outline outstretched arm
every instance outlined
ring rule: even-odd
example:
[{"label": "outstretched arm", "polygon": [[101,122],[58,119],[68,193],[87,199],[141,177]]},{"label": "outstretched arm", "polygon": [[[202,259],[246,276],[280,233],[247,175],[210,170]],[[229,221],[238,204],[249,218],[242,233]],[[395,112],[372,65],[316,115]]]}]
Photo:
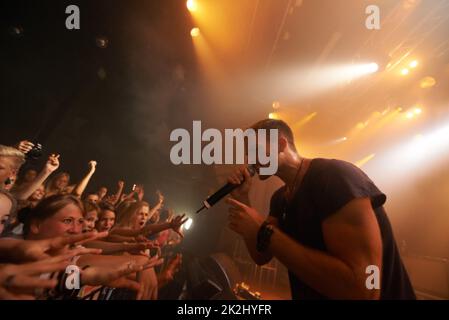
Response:
[{"label": "outstretched arm", "polygon": [[17,190],[14,194],[17,200],[25,200],[29,197],[41,186],[51,173],[58,169],[59,165],[59,154],[51,154],[49,157],[45,166],[42,170],[37,176],[34,181],[24,187]]},{"label": "outstretched arm", "polygon": [[90,161],[89,164],[89,170],[87,174],[83,178],[76,186],[73,190],[72,193],[78,197],[82,197],[81,196],[88,184],[91,178],[95,172],[97,163],[96,161]]},{"label": "outstretched arm", "polygon": [[119,235],[120,236],[131,237],[135,237],[141,235],[145,236],[148,235],[158,233],[164,230],[168,229],[172,229],[176,232],[182,236],[180,231],[180,227],[188,220],[185,215],[181,215],[174,218],[171,222],[167,222],[159,224],[152,224],[148,225],[141,229],[117,228],[112,229],[110,233],[111,236]]}]

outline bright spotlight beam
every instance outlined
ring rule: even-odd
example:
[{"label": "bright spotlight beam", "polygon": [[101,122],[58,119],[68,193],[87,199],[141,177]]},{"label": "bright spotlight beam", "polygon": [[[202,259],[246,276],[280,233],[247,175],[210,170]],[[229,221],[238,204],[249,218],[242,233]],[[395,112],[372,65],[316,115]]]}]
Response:
[{"label": "bright spotlight beam", "polygon": [[303,68],[299,67],[294,68],[290,67],[275,74],[260,76],[256,78],[250,79],[251,86],[250,90],[254,90],[259,96],[264,91],[266,94],[284,96],[287,100],[295,100],[299,98],[306,98],[323,93],[325,91],[342,86],[348,85],[352,82],[367,75],[373,74],[379,71],[379,64],[372,62],[370,63],[333,65]]},{"label": "bright spotlight beam", "polygon": [[191,227],[193,223],[193,219],[190,218],[185,222],[184,227],[185,230],[189,230]]},{"label": "bright spotlight beam", "polygon": [[378,71],[379,69],[379,67],[377,63],[369,63],[371,64],[362,65],[361,67],[363,72],[367,74],[374,73]]},{"label": "bright spotlight beam", "polygon": [[197,9],[197,4],[195,0],[188,0],[186,3],[186,5],[189,11],[191,12],[195,12]]},{"label": "bright spotlight beam", "polygon": [[200,29],[197,27],[193,27],[195,28],[192,28],[190,33],[192,37],[198,37],[200,34]]},{"label": "bright spotlight beam", "polygon": [[437,165],[448,161],[449,153],[449,119],[444,125],[434,128],[434,129],[414,137],[410,137],[409,140],[379,155],[376,161],[371,161],[367,170],[368,174],[376,178],[380,183],[388,184],[392,186],[396,183],[404,184],[405,179],[415,178],[419,175],[424,174],[426,170],[430,170]]}]

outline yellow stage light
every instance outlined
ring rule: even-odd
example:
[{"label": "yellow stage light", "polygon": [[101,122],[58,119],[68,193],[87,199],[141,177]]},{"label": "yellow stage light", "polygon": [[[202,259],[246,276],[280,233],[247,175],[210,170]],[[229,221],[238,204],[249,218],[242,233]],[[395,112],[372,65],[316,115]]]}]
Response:
[{"label": "yellow stage light", "polygon": [[357,129],[361,130],[365,128],[365,124],[363,122],[359,122],[356,126]]},{"label": "yellow stage light", "polygon": [[367,163],[375,157],[375,154],[372,154],[356,162],[355,165],[360,168],[361,167]]},{"label": "yellow stage light", "polygon": [[307,115],[298,121],[293,125],[293,130],[297,130],[298,129],[305,125],[311,121],[317,116],[317,112],[314,112]]},{"label": "yellow stage light", "polygon": [[200,35],[200,29],[196,27],[194,29],[193,27],[190,33],[192,37],[196,37]]},{"label": "yellow stage light", "polygon": [[434,86],[436,84],[436,80],[432,77],[424,77],[420,82],[420,87],[424,89],[430,88]]},{"label": "yellow stage light", "polygon": [[189,11],[191,12],[195,12],[197,9],[197,4],[195,0],[188,0],[186,3],[186,5]]},{"label": "yellow stage light", "polygon": [[401,75],[405,76],[409,74],[409,69],[407,68],[405,68],[401,70]]},{"label": "yellow stage light", "polygon": [[412,68],[416,68],[418,66],[419,62],[417,60],[413,60],[415,61],[410,62],[409,67]]},{"label": "yellow stage light", "polygon": [[274,101],[272,104],[273,109],[277,110],[277,109],[281,108],[279,107],[281,106],[279,101]]}]

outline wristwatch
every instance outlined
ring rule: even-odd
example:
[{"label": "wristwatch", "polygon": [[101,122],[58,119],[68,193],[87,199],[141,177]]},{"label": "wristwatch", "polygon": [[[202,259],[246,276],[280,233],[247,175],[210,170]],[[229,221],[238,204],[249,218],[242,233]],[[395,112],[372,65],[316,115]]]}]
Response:
[{"label": "wristwatch", "polygon": [[271,237],[274,231],[274,228],[272,224],[271,224],[267,221],[265,221],[261,226],[258,232],[257,237],[256,248],[258,252],[265,252],[268,248],[270,243]]}]

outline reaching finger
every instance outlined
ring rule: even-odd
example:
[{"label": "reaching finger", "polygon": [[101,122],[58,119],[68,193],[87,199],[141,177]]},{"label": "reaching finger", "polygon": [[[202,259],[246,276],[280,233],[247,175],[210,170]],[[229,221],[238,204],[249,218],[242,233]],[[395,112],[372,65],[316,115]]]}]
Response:
[{"label": "reaching finger", "polygon": [[60,271],[65,269],[69,262],[67,258],[63,260],[65,261],[60,261],[56,262],[45,260],[17,266],[16,269],[18,272],[22,272],[25,274],[29,275],[40,274],[44,273]]},{"label": "reaching finger", "polygon": [[57,280],[55,279],[45,279],[36,277],[32,277],[24,275],[17,275],[11,281],[8,285],[8,287],[22,289],[32,289],[37,288],[50,289],[56,286],[57,284]]},{"label": "reaching finger", "polygon": [[81,248],[76,248],[70,251],[70,253],[74,256],[92,254],[100,254],[102,253],[102,249],[93,248],[89,248],[79,247]]},{"label": "reaching finger", "polygon": [[55,238],[51,240],[50,245],[52,249],[60,249],[70,244],[81,244],[85,242],[100,238],[106,237],[108,234],[107,230],[106,232],[89,232],[68,236],[64,236]]},{"label": "reaching finger", "polygon": [[[67,262],[75,255],[70,252],[68,252],[57,256],[49,257],[42,260],[37,261],[29,264],[27,265],[32,265],[33,267],[37,265],[45,265],[58,263]],[[26,265],[20,265],[23,266],[28,266]]]},{"label": "reaching finger", "polygon": [[87,232],[89,233],[85,233],[74,235],[66,236],[62,236],[49,240],[50,245],[50,249],[61,249],[68,245],[83,242],[81,241],[91,240],[95,239],[97,237],[97,233],[95,232]]},{"label": "reaching finger", "polygon": [[143,266],[143,270],[144,270],[155,267],[156,266],[161,265],[164,261],[164,259],[162,258],[157,258],[155,259],[153,258],[148,261],[150,262],[145,263]]},{"label": "reaching finger", "polygon": [[184,238],[184,235],[179,229],[175,231],[181,238]]},{"label": "reaching finger", "polygon": [[142,285],[136,281],[125,278],[121,278],[116,280],[109,283],[108,282],[108,287],[129,289],[138,292],[137,298],[135,299],[140,300],[143,296],[139,296],[140,290],[141,292]]},{"label": "reaching finger", "polygon": [[132,262],[126,264],[117,270],[118,271],[114,274],[114,278],[120,278],[139,271],[143,270],[143,268],[141,265],[137,265]]},{"label": "reaching finger", "polygon": [[226,201],[229,204],[235,208],[246,209],[247,207],[246,205],[236,200],[231,198],[227,198]]}]

